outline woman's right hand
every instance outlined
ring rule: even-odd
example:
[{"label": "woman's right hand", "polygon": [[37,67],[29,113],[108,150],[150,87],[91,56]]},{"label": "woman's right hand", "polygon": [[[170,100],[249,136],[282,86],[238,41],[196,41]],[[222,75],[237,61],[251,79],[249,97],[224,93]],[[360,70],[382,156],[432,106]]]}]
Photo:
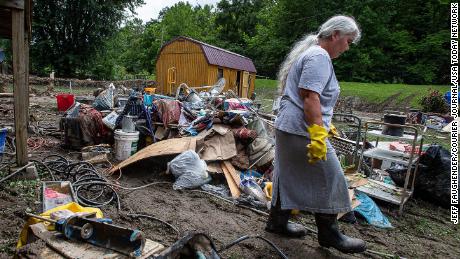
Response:
[{"label": "woman's right hand", "polygon": [[309,163],[313,164],[320,160],[326,160],[327,147],[326,144],[326,139],[328,136],[328,132],[326,128],[322,126],[316,124],[312,124],[312,125],[307,127],[307,130],[310,136],[311,143],[307,145],[307,157]]}]

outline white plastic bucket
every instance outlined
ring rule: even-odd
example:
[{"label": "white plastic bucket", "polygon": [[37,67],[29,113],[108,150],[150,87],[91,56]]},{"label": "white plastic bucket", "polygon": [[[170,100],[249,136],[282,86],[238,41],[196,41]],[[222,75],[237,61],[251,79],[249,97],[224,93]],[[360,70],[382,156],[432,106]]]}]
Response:
[{"label": "white plastic bucket", "polygon": [[115,158],[120,161],[122,161],[126,159],[132,155],[133,154],[137,152],[137,148],[139,137],[139,132],[137,131],[131,133],[125,132],[119,129],[118,129],[114,131],[115,147]]}]

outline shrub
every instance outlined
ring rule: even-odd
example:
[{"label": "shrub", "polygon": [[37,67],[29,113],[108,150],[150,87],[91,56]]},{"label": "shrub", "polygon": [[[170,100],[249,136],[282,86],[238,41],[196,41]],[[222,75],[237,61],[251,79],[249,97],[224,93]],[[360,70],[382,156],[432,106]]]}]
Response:
[{"label": "shrub", "polygon": [[425,96],[421,99],[420,103],[422,107],[422,111],[425,112],[431,112],[445,114],[443,113],[448,113],[450,109],[443,96],[438,90],[434,90],[430,89],[427,96]]}]

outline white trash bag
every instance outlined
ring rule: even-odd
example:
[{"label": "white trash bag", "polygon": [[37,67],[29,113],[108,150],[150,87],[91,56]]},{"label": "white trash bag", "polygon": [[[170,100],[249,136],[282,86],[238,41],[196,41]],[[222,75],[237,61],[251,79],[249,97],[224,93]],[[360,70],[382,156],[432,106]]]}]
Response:
[{"label": "white trash bag", "polygon": [[211,181],[211,178],[206,170],[207,169],[207,165],[205,161],[200,159],[199,155],[193,150],[188,150],[175,157],[172,161],[168,163],[168,171],[172,173],[175,176],[176,180],[173,186],[174,190],[186,189],[190,189],[198,187]]}]

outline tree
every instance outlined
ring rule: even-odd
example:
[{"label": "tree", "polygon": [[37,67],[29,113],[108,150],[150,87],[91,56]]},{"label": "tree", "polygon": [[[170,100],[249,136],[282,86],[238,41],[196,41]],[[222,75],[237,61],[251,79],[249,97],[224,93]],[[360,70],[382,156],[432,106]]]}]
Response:
[{"label": "tree", "polygon": [[224,48],[248,56],[247,45],[245,38],[255,36],[256,32],[256,27],[259,21],[257,15],[264,7],[269,2],[266,0],[231,0],[231,2],[227,0],[222,0],[217,4],[215,26],[217,33],[217,40],[220,46]]},{"label": "tree", "polygon": [[445,51],[449,46],[449,34],[448,21],[449,5],[439,0],[418,0],[406,1],[386,0],[382,1],[374,0],[346,0],[330,1],[308,0],[301,1],[273,0],[259,12],[255,36],[246,38],[247,46],[259,72],[274,78],[279,66],[292,45],[307,32],[316,32],[319,26],[330,17],[337,14],[352,15],[362,27],[362,40],[357,46],[353,46],[338,59],[334,60],[336,73],[339,80],[377,82],[397,82],[421,84],[433,83],[437,84],[448,83],[449,57]]},{"label": "tree", "polygon": [[158,33],[162,33],[163,41],[168,41],[179,36],[186,36],[203,41],[214,41],[215,37],[213,27],[214,19],[214,15],[212,11],[212,7],[208,5],[193,7],[190,3],[179,2],[172,6],[164,8],[159,15],[159,21],[161,29]]},{"label": "tree", "polygon": [[33,16],[34,18],[33,23],[31,51],[32,69],[39,74],[47,73],[51,69],[55,70],[58,76],[64,77],[77,76],[81,77],[86,76],[86,69],[97,50],[102,46],[104,41],[114,34],[128,14],[126,10],[133,12],[135,7],[143,3],[143,0],[118,0],[114,1],[92,0],[68,0],[52,1],[38,0],[34,1]]}]

